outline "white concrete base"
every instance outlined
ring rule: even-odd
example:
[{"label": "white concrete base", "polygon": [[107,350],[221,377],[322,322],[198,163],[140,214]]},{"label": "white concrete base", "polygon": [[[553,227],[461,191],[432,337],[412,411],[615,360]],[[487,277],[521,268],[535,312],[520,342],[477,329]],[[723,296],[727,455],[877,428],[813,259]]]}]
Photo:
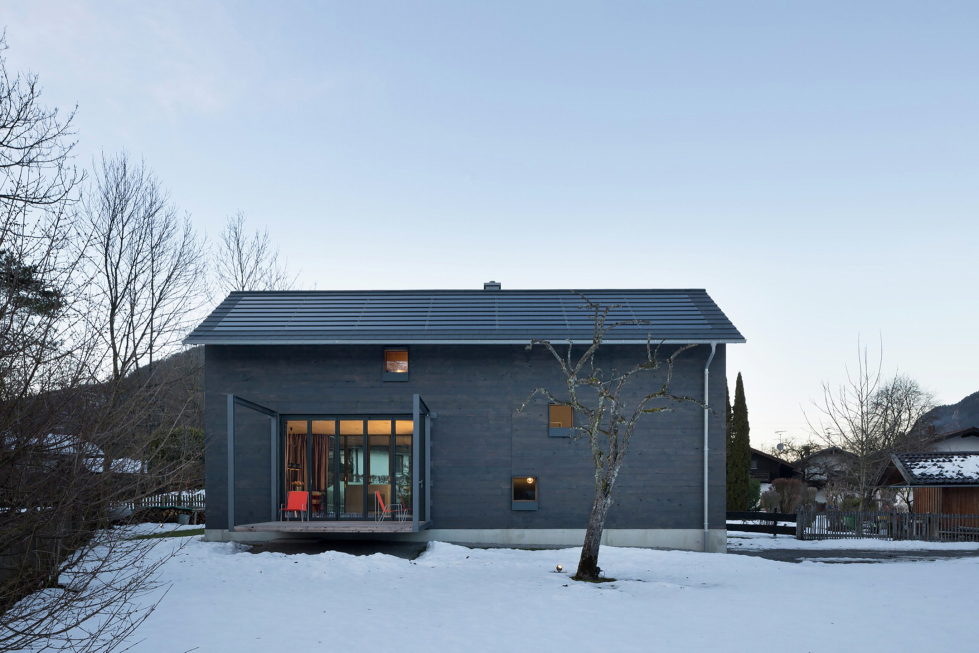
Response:
[{"label": "white concrete base", "polygon": [[[431,529],[410,535],[405,539],[443,541],[461,544],[510,546],[518,548],[522,547],[581,546],[585,533],[585,529]],[[611,546],[672,549],[699,551],[704,551],[703,531],[698,529],[606,529],[603,533],[602,544]],[[713,529],[708,532],[707,552],[726,552],[726,529]]]},{"label": "white concrete base", "polygon": [[[585,529],[430,529],[416,533],[393,536],[385,539],[396,539],[400,541],[443,541],[459,544],[522,547],[565,547],[580,546],[584,538]],[[699,529],[605,529],[601,543],[611,546],[705,551],[703,531]],[[210,541],[265,542],[288,538],[290,534],[263,532],[230,532],[225,529],[205,529],[205,540]],[[711,529],[708,533],[706,552],[726,552],[726,529]]]},{"label": "white concrete base", "polygon": [[273,541],[290,539],[289,534],[273,532],[248,532],[240,531],[232,532],[226,529],[205,529],[204,537],[205,541],[220,542],[260,543]]}]

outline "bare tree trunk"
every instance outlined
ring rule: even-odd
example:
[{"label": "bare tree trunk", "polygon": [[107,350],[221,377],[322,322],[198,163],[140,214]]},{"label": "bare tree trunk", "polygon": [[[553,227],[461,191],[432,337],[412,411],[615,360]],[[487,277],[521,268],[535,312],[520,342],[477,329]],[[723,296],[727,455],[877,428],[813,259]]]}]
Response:
[{"label": "bare tree trunk", "polygon": [[576,573],[573,578],[577,580],[594,582],[600,579],[601,569],[598,565],[599,551],[605,523],[608,512],[612,504],[611,485],[607,483],[603,482],[597,482],[595,488],[595,495],[590,512],[581,554]]}]

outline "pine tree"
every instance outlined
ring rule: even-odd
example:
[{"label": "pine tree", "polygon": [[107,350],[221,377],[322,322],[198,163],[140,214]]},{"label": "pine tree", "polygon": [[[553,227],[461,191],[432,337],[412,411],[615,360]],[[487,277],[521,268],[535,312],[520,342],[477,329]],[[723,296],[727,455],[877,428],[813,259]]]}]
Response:
[{"label": "pine tree", "polygon": [[742,511],[750,509],[750,449],[748,413],[741,373],[737,377],[734,403],[729,414],[727,470],[727,510]]}]

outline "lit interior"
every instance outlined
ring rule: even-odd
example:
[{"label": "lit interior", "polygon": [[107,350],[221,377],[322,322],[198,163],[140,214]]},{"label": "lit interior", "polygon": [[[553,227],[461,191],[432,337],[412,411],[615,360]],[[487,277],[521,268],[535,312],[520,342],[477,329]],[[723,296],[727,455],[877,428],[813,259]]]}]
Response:
[{"label": "lit interior", "polygon": [[408,354],[407,350],[385,350],[385,371],[391,373],[408,373]]},{"label": "lit interior", "polygon": [[573,408],[569,405],[556,405],[549,405],[549,421],[550,427],[557,428],[570,428],[573,424]]},{"label": "lit interior", "polygon": [[528,476],[512,477],[512,501],[537,501],[537,481],[536,477]]}]

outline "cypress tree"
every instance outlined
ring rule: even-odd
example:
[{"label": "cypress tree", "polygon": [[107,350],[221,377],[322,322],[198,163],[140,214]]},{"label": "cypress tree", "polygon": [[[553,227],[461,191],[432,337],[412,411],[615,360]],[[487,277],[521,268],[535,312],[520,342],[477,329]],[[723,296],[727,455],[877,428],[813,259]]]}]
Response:
[{"label": "cypress tree", "polygon": [[729,387],[726,386],[725,392],[726,398],[725,429],[726,451],[726,502],[727,510],[735,510],[736,502],[732,496],[732,486],[731,482],[732,476],[733,446],[732,448],[732,408],[730,400],[730,396]]},{"label": "cypress tree", "polygon": [[749,509],[750,495],[750,449],[748,413],[741,373],[737,377],[734,403],[729,414],[727,472],[727,510],[742,511]]}]

